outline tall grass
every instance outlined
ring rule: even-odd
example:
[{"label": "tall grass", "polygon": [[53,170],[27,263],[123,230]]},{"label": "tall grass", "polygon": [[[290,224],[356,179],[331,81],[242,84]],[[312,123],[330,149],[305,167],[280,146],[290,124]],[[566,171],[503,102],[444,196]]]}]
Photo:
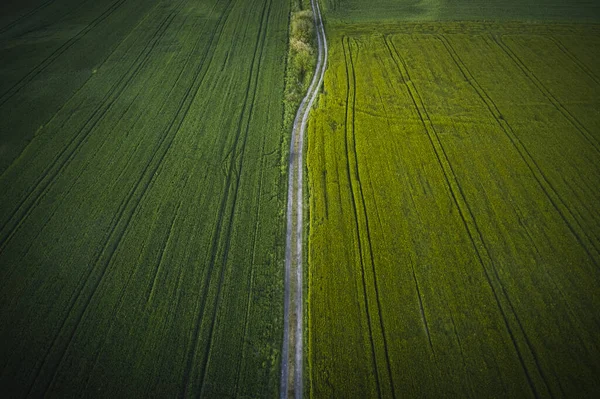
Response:
[{"label": "tall grass", "polygon": [[307,90],[314,71],[316,60],[316,53],[315,32],[313,14],[310,8],[310,1],[304,0],[299,2],[293,1],[290,18],[288,55],[285,88],[284,126],[287,132],[291,129],[294,118],[301,101]]}]

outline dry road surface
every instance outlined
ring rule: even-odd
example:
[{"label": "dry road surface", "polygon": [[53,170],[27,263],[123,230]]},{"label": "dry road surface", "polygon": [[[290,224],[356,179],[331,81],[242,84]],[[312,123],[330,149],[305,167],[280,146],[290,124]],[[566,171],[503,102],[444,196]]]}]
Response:
[{"label": "dry road surface", "polygon": [[303,398],[303,274],[302,262],[303,202],[303,163],[304,135],[309,114],[323,81],[327,60],[327,44],[319,6],[317,0],[311,0],[317,39],[318,55],[315,71],[311,84],[306,95],[300,105],[294,121],[290,147],[287,216],[286,251],[285,263],[284,334],[282,353],[281,384],[280,395],[282,399],[293,397],[299,399]]}]

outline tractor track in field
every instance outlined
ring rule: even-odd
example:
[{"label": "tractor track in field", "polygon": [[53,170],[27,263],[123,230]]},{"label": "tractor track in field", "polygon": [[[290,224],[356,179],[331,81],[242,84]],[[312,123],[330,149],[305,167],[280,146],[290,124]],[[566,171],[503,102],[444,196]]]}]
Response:
[{"label": "tractor track in field", "polygon": [[[54,371],[51,380],[42,383],[44,393],[49,389],[78,329],[82,319],[121,242],[129,227],[130,222],[138,208],[149,187],[157,170],[162,163],[174,140],[190,108],[196,94],[194,88],[200,88],[209,68],[203,68],[206,62],[210,63],[212,59],[213,44],[221,33],[224,22],[219,22],[213,31],[210,41],[203,56],[203,61],[198,68],[192,83],[181,100],[178,109],[160,141],[156,146],[152,156],[134,187],[130,191],[128,197],[123,200],[118,213],[113,222],[112,227],[101,252],[97,254],[94,265],[100,264],[98,273],[95,268],[90,269],[79,285],[77,291],[72,298],[69,305],[67,315],[63,320],[59,331],[44,355],[42,360],[35,371],[35,377],[29,389],[30,394],[34,390],[43,367],[47,366],[52,350],[62,352],[58,363],[50,366]],[[163,29],[161,36],[155,40],[145,56],[147,58],[174,18],[173,14],[164,20],[159,29]],[[146,62],[145,58],[120,90],[122,92]],[[67,327],[68,317],[73,314],[75,319],[74,325]],[[59,344],[61,333],[68,336],[66,344]],[[76,302],[81,299],[85,302],[81,309],[76,309]],[[87,285],[92,285],[91,292],[84,296],[84,291]],[[225,13],[220,21],[226,20],[229,13]],[[71,154],[65,163],[73,158]],[[85,134],[89,135],[92,128]],[[162,27],[167,22],[167,27]],[[78,151],[78,147],[72,151]]]},{"label": "tractor track in field", "polygon": [[314,74],[308,90],[299,107],[293,124],[290,148],[288,172],[288,188],[286,244],[285,261],[284,294],[284,325],[281,372],[280,398],[284,399],[292,396],[298,399],[303,398],[303,271],[302,263],[303,234],[303,174],[304,136],[309,114],[318,92],[323,82],[327,59],[327,43],[319,5],[317,0],[311,0],[311,4],[316,32],[318,56]]}]

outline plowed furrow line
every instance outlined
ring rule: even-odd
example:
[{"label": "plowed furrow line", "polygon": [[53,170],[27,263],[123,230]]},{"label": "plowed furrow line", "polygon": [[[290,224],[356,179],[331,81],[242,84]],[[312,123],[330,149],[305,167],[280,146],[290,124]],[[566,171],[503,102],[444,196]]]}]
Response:
[{"label": "plowed furrow line", "polygon": [[578,119],[553,95],[521,59],[498,35],[491,35],[492,40],[496,43],[523,73],[564,117],[583,137],[600,155],[600,144],[597,139]]},{"label": "plowed furrow line", "polygon": [[114,3],[98,17],[91,22],[83,29],[53,52],[47,57],[31,71],[3,93],[0,97],[0,107],[6,103],[11,98],[21,89],[36,77],[42,73],[49,65],[78,41],[94,28],[106,19],[122,5],[127,0],[119,0]]},{"label": "plowed furrow line", "polygon": [[35,183],[25,198],[13,212],[5,224],[0,230],[0,253],[4,249],[10,240],[16,233],[54,183],[64,169],[69,165],[94,129],[106,116],[114,104],[149,60],[152,52],[158,42],[164,35],[175,15],[165,18],[155,33],[153,38],[135,60],[128,71],[115,83],[104,97],[100,105],[85,122],[81,128],[40,176]]},{"label": "plowed furrow line", "polygon": [[512,127],[506,120],[493,100],[478,82],[462,60],[451,44],[448,39],[443,36],[437,36],[444,46],[468,84],[471,86],[481,100],[485,105],[520,156],[557,212],[561,217],[563,221],[588,255],[592,261],[596,262],[600,257],[598,250],[593,242],[587,234],[569,207],[558,193],[537,163],[524,144],[522,143]]},{"label": "plowed furrow line", "polygon": [[[539,393],[528,368],[509,320],[509,314],[502,302],[510,303],[484,241],[483,236],[478,226],[446,153],[435,128],[427,112],[423,101],[410,77],[407,66],[392,42],[384,38],[388,50],[406,85],[406,90],[411,98],[422,124],[428,135],[432,147],[444,176],[449,192],[462,220],[463,225],[478,259],[494,298],[497,307],[501,313],[503,321],[528,382],[530,388],[535,396],[539,398]],[[511,306],[509,305],[512,317],[517,318]],[[532,348],[528,347],[528,352],[532,357]]]}]

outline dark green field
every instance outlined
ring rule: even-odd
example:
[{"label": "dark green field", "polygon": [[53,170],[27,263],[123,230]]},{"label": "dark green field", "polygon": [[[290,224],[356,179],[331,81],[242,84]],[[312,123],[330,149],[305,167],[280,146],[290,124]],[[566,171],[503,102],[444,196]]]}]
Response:
[{"label": "dark green field", "polygon": [[373,23],[406,21],[466,21],[470,20],[485,21],[529,21],[533,23],[543,21],[560,21],[598,23],[600,19],[600,3],[591,0],[368,0],[323,0],[326,19],[332,21],[351,24],[369,22]]},{"label": "dark green field", "polygon": [[289,3],[275,0],[85,1],[47,1],[3,2],[0,8],[0,390],[3,397],[145,396],[272,397],[278,393],[283,308],[282,277],[284,235],[285,159],[282,101],[287,44]]}]

